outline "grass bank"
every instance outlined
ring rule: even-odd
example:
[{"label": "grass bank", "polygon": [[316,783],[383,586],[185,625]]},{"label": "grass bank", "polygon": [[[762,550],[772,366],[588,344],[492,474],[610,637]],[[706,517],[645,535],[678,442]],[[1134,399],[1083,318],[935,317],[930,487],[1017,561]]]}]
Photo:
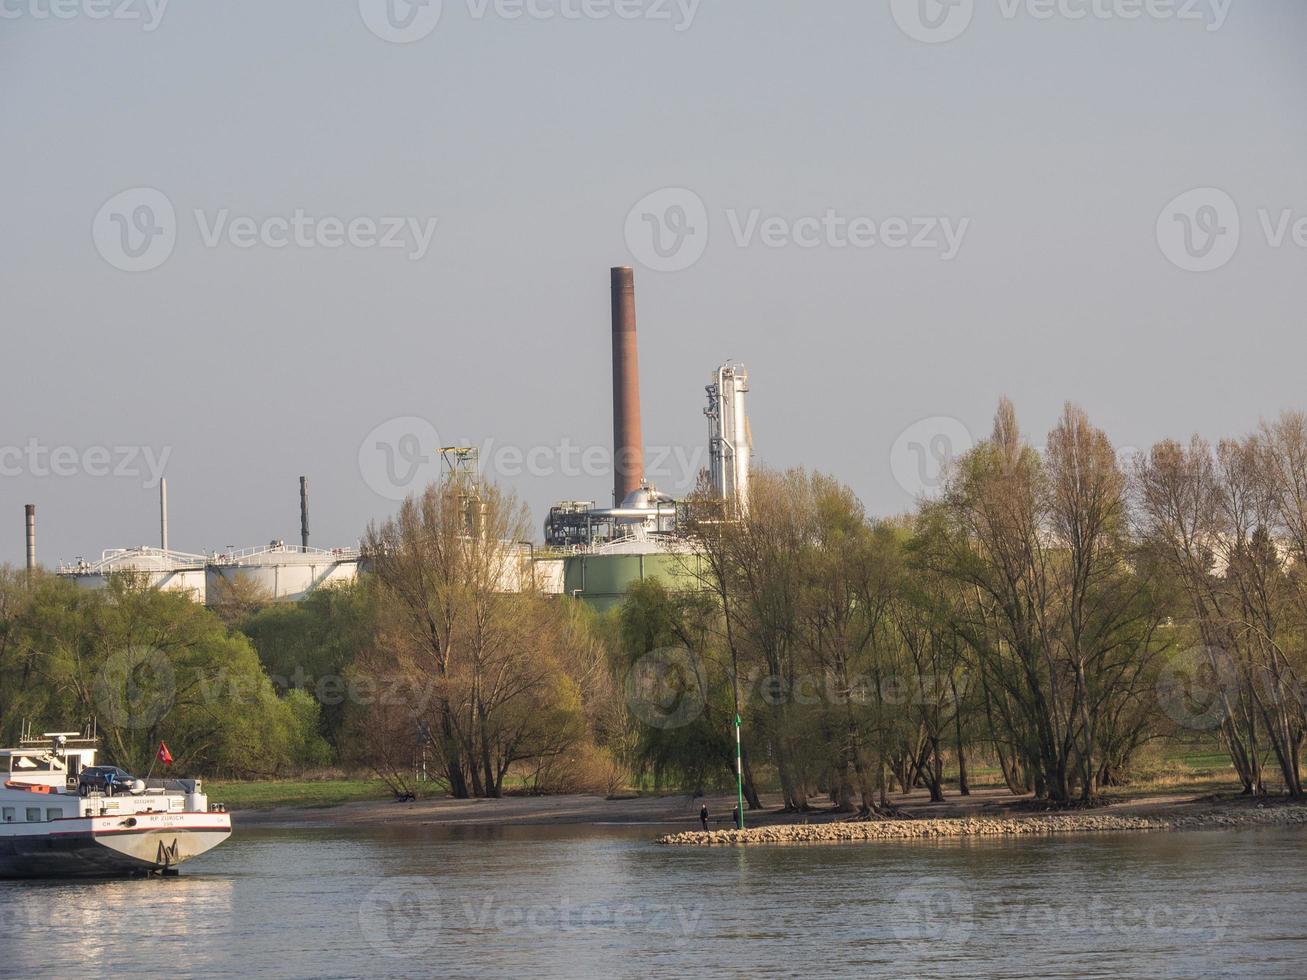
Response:
[{"label": "grass bank", "polygon": [[219,781],[206,781],[205,790],[212,802],[225,804],[230,810],[266,810],[284,807],[301,808],[328,808],[350,803],[390,800],[393,796],[385,784],[377,780],[340,778],[319,780]]}]

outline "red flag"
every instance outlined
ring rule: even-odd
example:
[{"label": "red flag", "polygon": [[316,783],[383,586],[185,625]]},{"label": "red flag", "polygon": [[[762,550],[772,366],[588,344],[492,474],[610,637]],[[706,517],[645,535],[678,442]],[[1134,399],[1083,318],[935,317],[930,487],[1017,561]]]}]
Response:
[{"label": "red flag", "polygon": [[161,742],[156,758],[166,766],[170,765],[173,761],[173,757],[165,743]]}]

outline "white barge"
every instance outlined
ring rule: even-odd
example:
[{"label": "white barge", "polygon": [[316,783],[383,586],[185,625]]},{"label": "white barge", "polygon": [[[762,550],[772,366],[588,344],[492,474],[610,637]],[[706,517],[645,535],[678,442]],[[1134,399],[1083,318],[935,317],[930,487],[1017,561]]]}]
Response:
[{"label": "white barge", "polygon": [[216,847],[231,835],[231,819],[224,807],[209,804],[199,779],[136,780],[116,768],[96,766],[97,739],[74,733],[55,733],[21,739],[19,748],[0,750],[0,877],[97,877],[138,874],[174,875],[181,864]]}]

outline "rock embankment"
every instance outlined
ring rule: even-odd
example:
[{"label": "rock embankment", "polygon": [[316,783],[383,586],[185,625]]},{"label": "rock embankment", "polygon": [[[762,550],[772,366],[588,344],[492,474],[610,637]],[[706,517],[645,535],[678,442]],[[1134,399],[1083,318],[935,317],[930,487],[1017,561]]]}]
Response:
[{"label": "rock embankment", "polygon": [[1171,816],[1135,816],[1092,813],[1025,816],[998,818],[924,819],[777,825],[747,829],[676,833],[657,839],[659,844],[678,846],[735,846],[759,844],[815,844],[872,841],[948,839],[952,838],[1040,836],[1079,833],[1234,829],[1273,826],[1307,825],[1307,806],[1264,806],[1214,809]]}]

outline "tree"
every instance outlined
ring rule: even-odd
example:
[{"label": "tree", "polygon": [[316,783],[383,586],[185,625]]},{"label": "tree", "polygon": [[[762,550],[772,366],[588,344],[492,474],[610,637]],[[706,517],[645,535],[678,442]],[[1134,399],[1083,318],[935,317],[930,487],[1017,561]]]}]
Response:
[{"label": "tree", "polygon": [[[567,670],[565,617],[552,602],[521,587],[525,557],[517,544],[529,534],[529,516],[513,496],[491,485],[476,486],[462,476],[453,476],[404,501],[396,517],[368,530],[366,551],[378,585],[378,637],[362,666],[385,679],[381,686],[392,690],[396,679],[414,697],[406,712],[393,704],[375,705],[367,720],[398,742],[386,751],[392,755],[402,746],[415,759],[419,743],[430,746],[449,791],[457,798],[502,795],[505,775],[515,763],[561,754],[586,734],[574,683]],[[392,757],[384,762],[391,777],[399,769]]]}]

